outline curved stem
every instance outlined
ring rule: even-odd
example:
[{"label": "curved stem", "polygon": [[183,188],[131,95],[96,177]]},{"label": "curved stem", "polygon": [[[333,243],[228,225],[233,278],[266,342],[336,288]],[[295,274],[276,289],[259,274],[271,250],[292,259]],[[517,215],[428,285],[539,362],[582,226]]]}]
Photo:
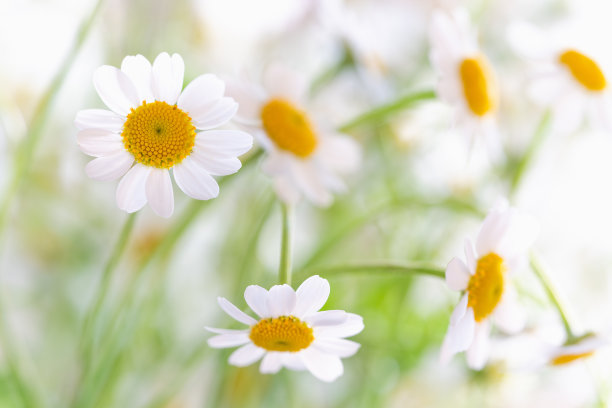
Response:
[{"label": "curved stem", "polygon": [[554,286],[535,255],[533,252],[530,256],[530,264],[531,268],[545,290],[551,302],[555,307],[562,321],[567,337],[567,342],[571,343],[575,339],[577,338],[571,324],[568,311],[561,298],[557,290]]},{"label": "curved stem", "polygon": [[445,279],[445,269],[431,264],[420,262],[402,263],[384,262],[382,263],[358,264],[338,265],[312,268],[305,271],[310,275],[315,274],[329,275],[360,274],[358,273],[369,274],[397,274],[409,276],[420,275],[432,276],[438,278]]},{"label": "curved stem", "polygon": [[417,102],[425,100],[433,99],[437,96],[433,90],[425,90],[406,95],[386,104],[377,107],[360,115],[338,128],[338,131],[343,132],[348,132],[365,125],[378,125],[391,115],[402,111]]},{"label": "curved stem", "polygon": [[293,212],[290,205],[282,203],[282,229],[281,246],[279,272],[279,283],[291,285],[292,271],[292,261],[293,219]]}]

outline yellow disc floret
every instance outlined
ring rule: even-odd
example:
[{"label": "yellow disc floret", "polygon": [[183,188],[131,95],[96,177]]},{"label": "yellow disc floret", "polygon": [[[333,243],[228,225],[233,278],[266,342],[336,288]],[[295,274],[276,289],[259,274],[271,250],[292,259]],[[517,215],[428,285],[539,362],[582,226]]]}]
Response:
[{"label": "yellow disc floret", "polygon": [[503,259],[498,255],[493,252],[479,259],[477,265],[475,274],[470,277],[467,290],[468,296],[468,307],[473,308],[475,319],[478,323],[491,314],[501,299],[504,289],[504,275],[506,268]]},{"label": "yellow disc floret", "polygon": [[317,137],[309,120],[305,113],[299,110],[286,100],[278,99],[272,99],[262,108],[261,115],[264,129],[271,140],[281,149],[291,152],[297,156],[304,158],[309,156],[315,149],[317,145]]},{"label": "yellow disc floret", "polygon": [[465,99],[470,110],[477,116],[484,116],[495,108],[496,88],[491,71],[485,58],[481,56],[474,58],[467,58],[462,61],[459,67],[459,72]]},{"label": "yellow disc floret", "polygon": [[296,352],[308,347],[314,339],[313,330],[304,322],[293,316],[279,316],[281,317],[263,319],[253,326],[252,326],[249,337],[255,345],[270,351]]},{"label": "yellow disc floret", "polygon": [[160,101],[149,103],[143,102],[143,104],[135,109],[131,109],[123,128],[122,134],[124,146],[134,157],[136,161],[142,164],[159,168],[170,168],[179,163],[186,157],[190,155],[194,145],[196,133],[191,119],[188,114],[177,107]]},{"label": "yellow disc floret", "polygon": [[591,91],[600,91],[606,88],[606,79],[601,69],[595,61],[583,54],[575,50],[569,50],[562,53],[559,57],[559,61],[569,69],[573,77],[584,87]]},{"label": "yellow disc floret", "polygon": [[591,351],[587,352],[574,354],[566,354],[555,357],[551,362],[552,365],[564,365],[575,361],[581,359],[589,357],[593,355],[595,351]]}]

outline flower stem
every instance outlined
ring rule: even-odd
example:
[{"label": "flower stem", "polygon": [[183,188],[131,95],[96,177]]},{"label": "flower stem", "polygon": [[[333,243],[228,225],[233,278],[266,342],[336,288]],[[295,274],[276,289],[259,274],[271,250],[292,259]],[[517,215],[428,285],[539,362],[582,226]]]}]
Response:
[{"label": "flower stem", "polygon": [[516,166],[510,182],[510,190],[509,195],[513,195],[517,190],[527,169],[541,146],[550,127],[552,115],[549,109],[547,110],[542,117],[530,142],[526,150],[520,159]]},{"label": "flower stem", "polygon": [[348,132],[365,125],[378,125],[390,116],[403,110],[420,101],[433,99],[437,96],[433,90],[425,90],[406,95],[386,104],[377,107],[360,115],[338,128],[338,131],[343,132]]},{"label": "flower stem", "polygon": [[282,216],[282,228],[281,247],[279,271],[279,283],[291,285],[292,271],[292,257],[293,223],[293,211],[290,205],[283,203],[281,204]]},{"label": "flower stem", "polygon": [[530,256],[530,264],[531,268],[545,290],[551,302],[555,307],[562,321],[567,337],[567,342],[570,343],[577,338],[571,324],[568,312],[558,292],[554,286],[535,255],[532,253]]},{"label": "flower stem", "polygon": [[401,263],[384,262],[384,263],[359,264],[339,265],[322,267],[318,267],[307,269],[308,275],[317,274],[329,275],[360,274],[372,274],[376,275],[385,274],[396,274],[408,276],[421,275],[430,276],[445,279],[445,269],[437,266],[421,262]]}]

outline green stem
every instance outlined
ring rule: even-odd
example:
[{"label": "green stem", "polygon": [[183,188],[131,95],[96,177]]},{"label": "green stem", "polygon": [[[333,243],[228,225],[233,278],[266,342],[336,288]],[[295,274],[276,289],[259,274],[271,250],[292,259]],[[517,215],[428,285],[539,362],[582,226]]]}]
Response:
[{"label": "green stem", "polygon": [[406,95],[394,101],[375,108],[360,115],[338,128],[338,131],[343,132],[349,132],[359,127],[366,125],[378,125],[390,116],[394,114],[402,111],[418,102],[433,99],[437,96],[433,90],[425,90]]},{"label": "green stem", "polygon": [[396,274],[408,276],[423,275],[445,279],[445,269],[431,264],[421,262],[399,263],[385,262],[383,263],[359,264],[338,265],[332,266],[310,268],[306,270],[307,275],[320,274],[324,275],[367,274],[373,274],[377,275],[384,274]]},{"label": "green stem", "polygon": [[279,271],[279,283],[291,285],[292,271],[292,257],[293,213],[292,208],[289,204],[282,203],[282,228],[281,247]]},{"label": "green stem", "polygon": [[542,144],[547,134],[550,127],[552,115],[549,109],[547,110],[540,121],[532,138],[525,152],[522,156],[517,164],[510,183],[510,190],[509,195],[514,195],[516,192],[521,182],[526,171]]},{"label": "green stem", "polygon": [[551,302],[555,307],[563,323],[567,338],[566,342],[570,343],[577,338],[571,324],[568,312],[558,292],[554,286],[535,255],[532,253],[530,256],[530,264],[531,268],[545,290]]}]

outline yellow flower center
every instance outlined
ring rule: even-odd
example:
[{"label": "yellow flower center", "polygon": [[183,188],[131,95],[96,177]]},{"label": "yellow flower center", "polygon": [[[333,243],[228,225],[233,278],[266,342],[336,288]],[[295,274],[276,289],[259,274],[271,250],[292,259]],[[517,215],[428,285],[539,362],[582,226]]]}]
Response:
[{"label": "yellow flower center", "polygon": [[492,72],[487,61],[483,55],[475,58],[466,58],[460,63],[459,71],[465,98],[469,108],[476,115],[483,116],[495,108],[496,88],[493,78]]},{"label": "yellow flower center", "polygon": [[261,320],[251,328],[249,337],[255,345],[270,351],[296,352],[308,347],[314,339],[313,330],[304,322],[293,316],[282,316],[275,318],[267,318]]},{"label": "yellow flower center", "polygon": [[569,69],[573,77],[582,85],[590,91],[602,91],[606,86],[606,79],[598,64],[590,58],[583,54],[575,50],[567,50],[559,56],[559,61]]},{"label": "yellow flower center", "polygon": [[131,109],[123,128],[122,134],[124,146],[134,157],[136,161],[145,165],[160,168],[170,168],[179,163],[186,157],[190,155],[195,142],[196,130],[188,114],[180,109],[175,105],[170,105],[164,102],[157,101],[150,103],[143,102],[143,104],[135,109]]},{"label": "yellow flower center", "polygon": [[477,265],[475,274],[470,277],[467,290],[468,296],[468,307],[473,308],[475,319],[478,323],[491,314],[501,299],[504,289],[504,273],[506,269],[503,259],[498,255],[494,253],[491,253],[479,259]]},{"label": "yellow flower center", "polygon": [[315,149],[317,145],[317,138],[314,130],[306,114],[295,107],[288,101],[280,99],[272,99],[262,108],[261,115],[264,129],[271,140],[281,149],[289,151],[298,156],[304,158],[309,156]]},{"label": "yellow flower center", "polygon": [[573,354],[567,354],[558,356],[553,359],[552,358],[551,364],[556,366],[560,365],[564,365],[570,363],[579,359],[586,358],[592,356],[594,353],[594,351],[589,351],[589,352]]}]

